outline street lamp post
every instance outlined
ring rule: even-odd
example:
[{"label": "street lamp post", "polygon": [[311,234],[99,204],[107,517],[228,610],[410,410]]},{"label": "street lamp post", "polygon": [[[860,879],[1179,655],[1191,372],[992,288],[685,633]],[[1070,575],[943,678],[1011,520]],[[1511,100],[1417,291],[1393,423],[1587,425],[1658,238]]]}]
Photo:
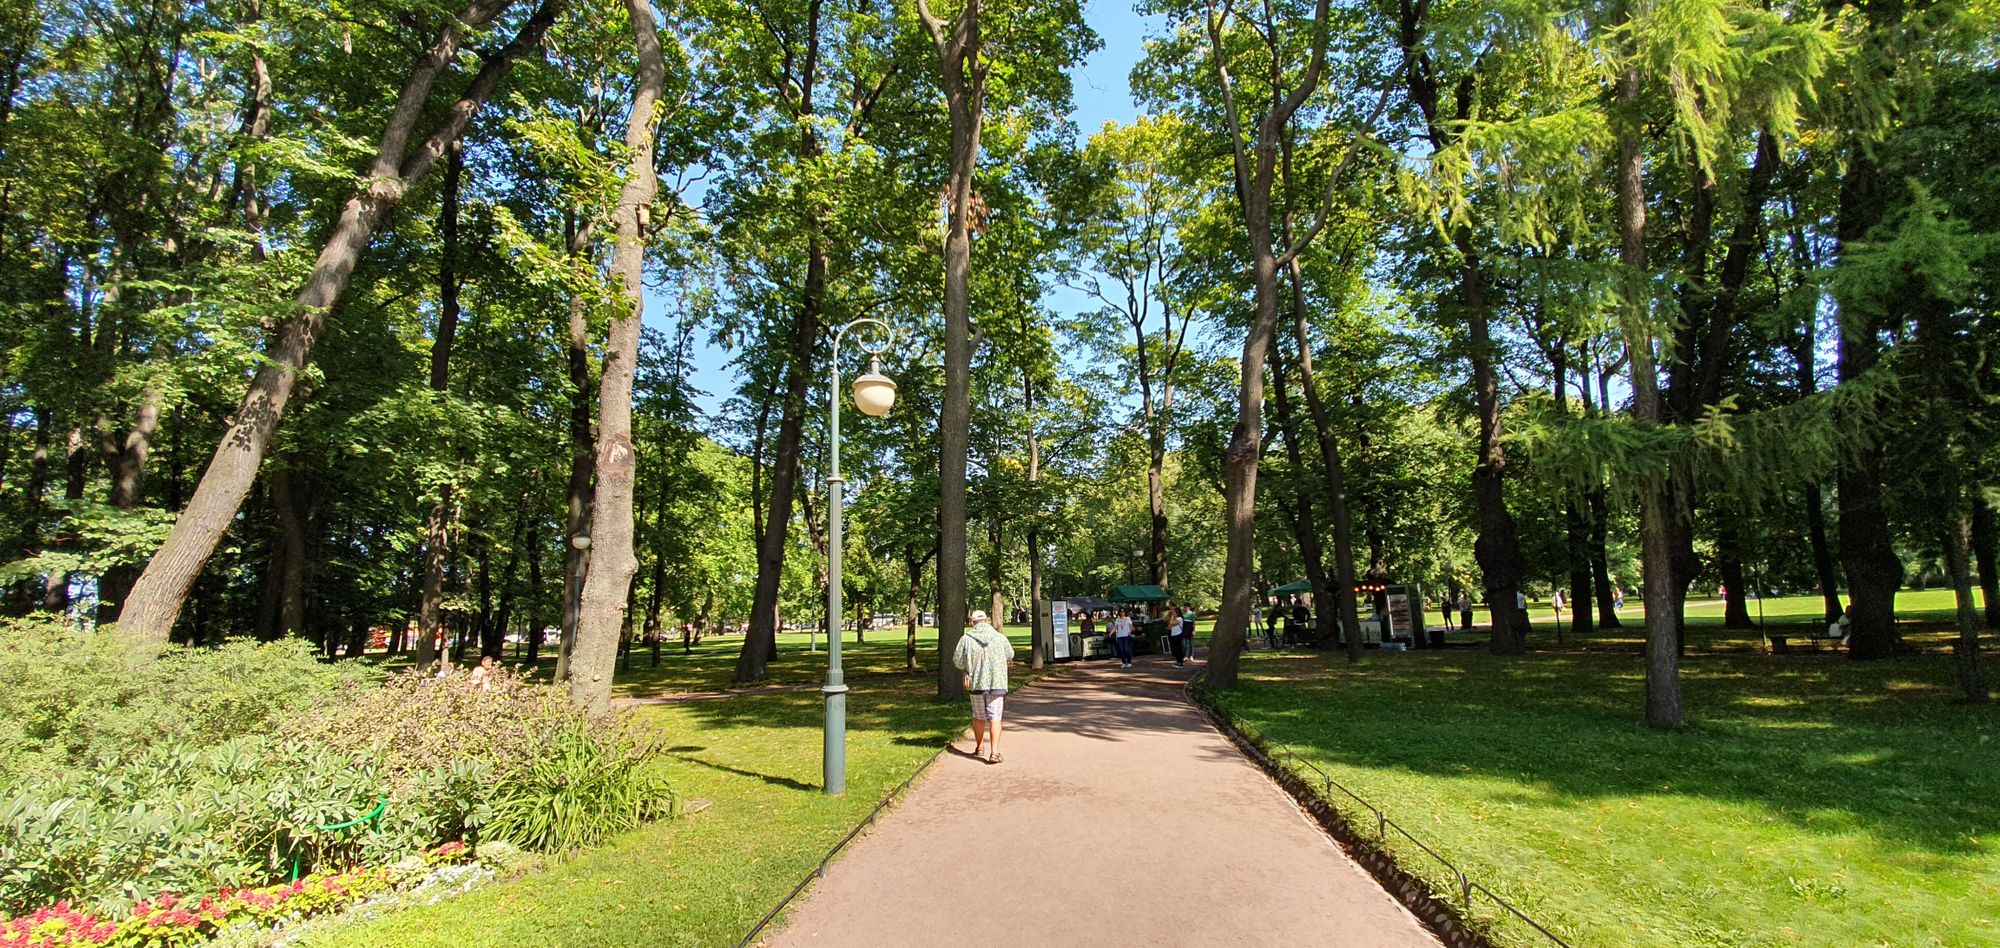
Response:
[{"label": "street lamp post", "polygon": [[854,381],[853,394],[857,409],[871,417],[882,417],[894,404],[897,384],[879,373],[879,355],[894,341],[894,330],[882,320],[863,318],[849,322],[836,332],[830,363],[829,433],[830,455],[827,615],[830,631],[827,679],[822,689],[825,699],[825,723],[823,731],[823,789],[828,796],[845,793],[845,698],[847,690],[841,663],[840,619],[842,611],[843,480],[840,471],[840,344],[848,330],[867,323],[879,328],[882,338],[874,345],[861,344],[870,357],[870,370]]}]

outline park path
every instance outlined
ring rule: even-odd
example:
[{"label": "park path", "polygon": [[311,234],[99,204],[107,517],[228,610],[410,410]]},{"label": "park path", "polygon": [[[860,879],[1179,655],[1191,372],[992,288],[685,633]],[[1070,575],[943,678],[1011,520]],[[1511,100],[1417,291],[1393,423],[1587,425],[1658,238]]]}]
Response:
[{"label": "park path", "polygon": [[781,946],[1014,945],[1287,945],[1438,946],[1438,940],[1303,815],[1291,800],[1181,696],[1186,674],[1161,658],[1143,658],[1131,672],[1103,662],[1069,671],[1009,696],[999,766],[949,751],[870,832],[837,860],[770,943]]}]

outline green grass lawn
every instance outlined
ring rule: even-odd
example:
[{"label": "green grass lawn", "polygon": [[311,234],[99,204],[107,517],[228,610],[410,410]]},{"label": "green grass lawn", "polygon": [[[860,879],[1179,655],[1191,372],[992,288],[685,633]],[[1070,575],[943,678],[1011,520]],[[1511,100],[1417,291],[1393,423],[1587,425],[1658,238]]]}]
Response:
[{"label": "green grass lawn", "polygon": [[[2000,708],[1957,703],[1949,657],[1930,653],[1881,663],[1856,663],[1830,655],[1700,654],[1685,661],[1684,686],[1692,727],[1659,733],[1641,725],[1642,671],[1636,656],[1572,652],[1499,659],[1470,648],[1377,654],[1350,668],[1340,656],[1259,652],[1245,656],[1243,687],[1221,701],[1246,721],[1295,747],[1492,888],[1577,945],[2000,945]],[[1502,944],[1537,944],[1540,936],[1481,902],[1474,911]],[[1412,847],[1391,845],[1401,863],[1448,893],[1447,877]]]},{"label": "green grass lawn", "polygon": [[[1688,645],[1691,650],[1763,650],[1767,633],[1790,635],[1795,648],[1812,647],[1800,637],[1808,631],[1825,629],[1822,598],[1815,596],[1788,596],[1748,601],[1749,615],[1760,626],[1748,629],[1723,628],[1724,604],[1721,599],[1690,598],[1687,608]],[[1620,613],[1621,628],[1599,629],[1578,637],[1573,628],[1574,615],[1566,610],[1560,622],[1545,600],[1530,601],[1529,612],[1535,635],[1529,645],[1541,648],[1637,648],[1644,638],[1645,607],[1634,595]],[[1955,595],[1948,589],[1900,591],[1896,603],[1898,620],[1906,642],[1921,648],[1945,647],[1954,636]],[[1448,639],[1453,642],[1485,641],[1490,615],[1482,605],[1474,608],[1475,629],[1471,633],[1455,632]],[[1426,613],[1426,621],[1435,626],[1441,621],[1434,609]],[[1819,649],[1833,650],[1832,643],[1821,643]]]},{"label": "green grass lawn", "polygon": [[379,921],[346,929],[312,944],[341,946],[420,945],[732,945],[800,879],[875,803],[966,724],[961,703],[936,701],[929,677],[857,684],[849,699],[848,793],[836,799],[821,794],[821,697],[812,691],[754,694],[724,700],[640,707],[633,712],[670,743],[667,761],[673,784],[686,802],[706,801],[708,808],[678,820],[646,826],[572,860],[438,904],[409,910]]},{"label": "green grass lawn", "polygon": [[[712,636],[684,653],[678,640],[663,643],[655,666],[650,648],[636,643],[628,659],[621,663],[614,680],[614,694],[619,697],[641,698],[730,689],[736,664],[744,640],[742,635]],[[907,671],[905,627],[869,631],[860,644],[851,630],[843,635],[843,668],[847,681],[906,676],[929,681],[935,674],[937,629],[928,626],[918,629],[918,672]],[[801,632],[788,632],[778,635],[778,656],[768,664],[766,679],[759,685],[798,685],[824,682],[828,655],[824,639]],[[1026,626],[1009,626],[1004,629],[1015,646],[1018,661],[1024,666],[1029,656],[1029,633]],[[377,652],[364,659],[390,671],[406,669],[411,663],[412,653],[392,656]],[[553,673],[554,648],[545,646],[534,673],[545,680]],[[505,659],[509,666],[520,665],[510,644]]]}]

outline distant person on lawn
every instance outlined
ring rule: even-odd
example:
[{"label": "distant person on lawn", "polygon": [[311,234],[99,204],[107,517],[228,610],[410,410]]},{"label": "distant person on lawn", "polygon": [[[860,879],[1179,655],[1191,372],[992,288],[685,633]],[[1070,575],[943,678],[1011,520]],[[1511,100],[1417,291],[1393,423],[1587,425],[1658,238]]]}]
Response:
[{"label": "distant person on lawn", "polygon": [[954,666],[962,671],[972,710],[975,745],[973,756],[980,756],[981,747],[988,748],[987,761],[994,765],[1003,761],[998,745],[1001,736],[1004,699],[1008,689],[1008,663],[1014,658],[1011,642],[991,625],[985,612],[975,609],[968,618],[973,625],[961,639],[954,655]]},{"label": "distant person on lawn", "polygon": [[1473,628],[1472,615],[1473,604],[1468,590],[1462,590],[1458,600],[1458,607],[1460,614],[1460,628],[1468,631]]}]

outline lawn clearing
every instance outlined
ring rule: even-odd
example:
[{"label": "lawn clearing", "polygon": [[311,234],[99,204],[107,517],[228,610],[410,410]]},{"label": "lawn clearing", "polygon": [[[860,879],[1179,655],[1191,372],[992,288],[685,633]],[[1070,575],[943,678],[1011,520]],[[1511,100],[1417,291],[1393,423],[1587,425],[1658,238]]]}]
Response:
[{"label": "lawn clearing", "polygon": [[[647,698],[732,689],[737,659],[745,640],[742,635],[711,636],[684,652],[678,639],[662,642],[656,666],[650,647],[636,643],[629,656],[619,661],[614,684],[615,698]],[[850,683],[873,678],[902,678],[935,681],[937,629],[932,626],[919,627],[917,650],[918,671],[909,671],[906,660],[907,626],[868,631],[858,644],[852,630],[842,634],[844,675]],[[748,687],[816,684],[824,681],[828,657],[824,637],[788,631],[777,636],[778,654],[767,666],[767,678]],[[1003,629],[1015,646],[1018,668],[1024,668],[1029,658],[1029,629],[1017,624]],[[366,657],[386,672],[407,670],[413,661],[412,653],[391,656],[378,651]],[[555,648],[546,646],[533,672],[544,681],[553,674]],[[511,644],[502,660],[509,666],[521,666]]]},{"label": "lawn clearing", "polygon": [[[1684,686],[1693,726],[1678,732],[1654,732],[1641,725],[1642,669],[1636,656],[1569,654],[1498,658],[1469,649],[1373,654],[1356,667],[1337,655],[1246,654],[1242,689],[1220,696],[1224,706],[1322,766],[1484,883],[1578,945],[2000,945],[2000,709],[1957,703],[1948,656],[1924,655],[1890,662],[1856,663],[1831,656],[1701,655],[1684,663]],[[1539,944],[1541,937],[1482,902],[1473,911],[1502,944]],[[1449,893],[1448,876],[1411,847],[1392,847],[1403,865]]]},{"label": "lawn clearing", "polygon": [[657,728],[670,747],[667,766],[682,800],[708,809],[675,821],[650,825],[567,862],[439,904],[413,909],[312,942],[328,946],[429,945],[730,945],[743,936],[879,799],[966,725],[964,704],[936,700],[934,681],[927,677],[857,684],[848,701],[848,792],[837,799],[820,793],[822,697],[816,692],[773,692],[713,701],[647,706],[630,712]]}]

